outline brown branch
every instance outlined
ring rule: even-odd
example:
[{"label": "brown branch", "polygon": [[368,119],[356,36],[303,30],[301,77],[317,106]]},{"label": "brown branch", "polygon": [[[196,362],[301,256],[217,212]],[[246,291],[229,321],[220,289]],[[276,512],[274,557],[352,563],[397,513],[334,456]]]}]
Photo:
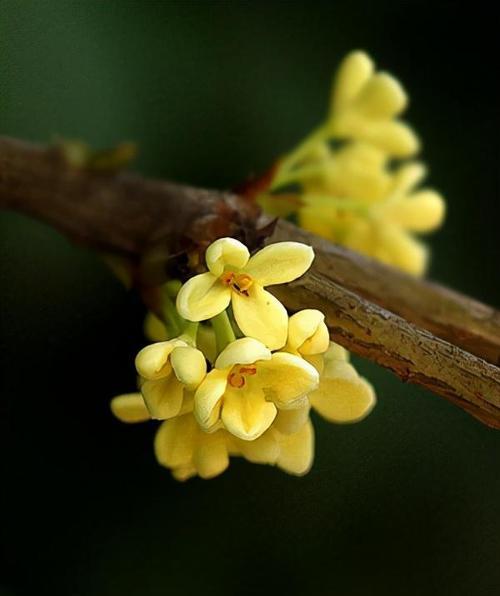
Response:
[{"label": "brown branch", "polygon": [[[500,371],[495,365],[500,362],[500,314],[493,309],[438,285],[412,278],[348,250],[335,246],[281,220],[267,242],[294,239],[314,245],[317,257],[310,273],[289,286],[276,287],[275,292],[290,310],[316,306],[325,312],[333,338],[353,352],[370,359],[391,370],[404,380],[421,385],[453,402],[491,426],[500,428]],[[147,180],[131,173],[109,174],[71,167],[63,158],[60,151],[0,137],[0,207],[20,211],[46,222],[73,239],[93,248],[136,258],[156,246],[175,253],[184,239],[227,234],[242,238],[254,247],[258,242],[260,221],[254,205],[233,194],[203,190],[156,180]]]}]

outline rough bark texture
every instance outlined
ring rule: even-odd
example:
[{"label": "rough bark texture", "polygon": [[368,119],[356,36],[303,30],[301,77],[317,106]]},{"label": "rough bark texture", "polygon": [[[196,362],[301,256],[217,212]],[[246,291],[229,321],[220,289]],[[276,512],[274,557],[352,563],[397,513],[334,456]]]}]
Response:
[{"label": "rough bark texture", "polygon": [[[486,361],[500,363],[500,315],[494,309],[435,284],[418,280],[345,249],[335,246],[280,220],[268,241],[298,240],[315,246],[317,257],[311,271],[302,279],[288,286],[275,288],[275,292],[289,309],[294,310],[306,307],[317,307],[325,312],[333,338],[351,351],[374,361],[391,370],[404,380],[421,385],[453,402],[492,427],[500,427],[500,370]],[[255,247],[263,234],[259,229],[263,224],[254,205],[233,194],[199,189],[155,180],[148,180],[129,173],[111,174],[69,166],[58,149],[41,147],[12,139],[0,138],[0,207],[19,211],[48,223],[71,238],[92,248],[137,259],[152,247],[160,246],[175,253],[186,239],[224,235],[239,237]]]}]

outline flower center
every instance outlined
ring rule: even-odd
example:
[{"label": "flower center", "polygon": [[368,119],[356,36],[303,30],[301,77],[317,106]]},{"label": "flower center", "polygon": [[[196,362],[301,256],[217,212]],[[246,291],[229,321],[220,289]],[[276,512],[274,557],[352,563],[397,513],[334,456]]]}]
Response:
[{"label": "flower center", "polygon": [[225,271],[220,277],[223,284],[229,287],[240,294],[248,296],[248,289],[252,286],[253,282],[253,278],[249,275],[245,273],[238,274],[230,271]]},{"label": "flower center", "polygon": [[243,387],[246,383],[245,375],[249,375],[252,376],[256,374],[256,365],[248,365],[244,366],[236,365],[232,369],[228,377],[228,381],[231,386],[238,389]]}]

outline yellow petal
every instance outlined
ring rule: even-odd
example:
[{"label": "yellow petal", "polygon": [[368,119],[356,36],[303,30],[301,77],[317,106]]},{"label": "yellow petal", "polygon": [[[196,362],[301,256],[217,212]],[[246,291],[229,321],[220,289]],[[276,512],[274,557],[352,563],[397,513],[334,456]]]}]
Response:
[{"label": "yellow petal", "polygon": [[180,382],[187,386],[188,389],[192,390],[196,389],[206,375],[207,370],[205,357],[201,351],[195,348],[188,346],[183,347],[178,347],[173,350],[170,357],[170,361],[175,375]]},{"label": "yellow petal", "polygon": [[232,291],[232,306],[236,322],[243,333],[249,337],[255,338],[264,344],[271,350],[279,349],[285,344],[287,335],[288,317],[286,309],[275,297],[256,283],[248,289],[248,295],[243,295]]},{"label": "yellow petal", "polygon": [[128,423],[142,422],[150,419],[149,412],[145,404],[141,393],[132,393],[117,396],[113,398],[110,405],[112,413],[121,421]]},{"label": "yellow petal", "polygon": [[272,427],[258,438],[252,441],[248,441],[236,439],[238,443],[239,451],[244,458],[253,463],[262,464],[275,464],[278,458],[280,451],[280,447],[277,438],[277,433],[273,431],[273,427]]},{"label": "yellow petal", "polygon": [[408,230],[416,232],[426,232],[431,231],[440,226],[444,218],[445,210],[445,203],[441,195],[431,190],[423,190],[395,203],[388,205],[385,212],[392,222],[397,224]]},{"label": "yellow petal", "polygon": [[277,465],[282,469],[291,474],[299,476],[306,474],[310,469],[312,465],[314,457],[314,430],[310,419],[297,433],[290,435],[282,435],[280,441],[280,455],[277,461]]},{"label": "yellow petal", "polygon": [[151,341],[155,342],[159,342],[166,341],[168,337],[166,328],[163,322],[153,313],[149,311],[145,317],[144,326],[144,333],[147,338]]},{"label": "yellow petal", "polygon": [[184,467],[188,467],[192,465],[192,461],[198,429],[193,416],[189,414],[168,421],[161,424],[155,436],[154,447],[156,458],[161,465],[172,468]]},{"label": "yellow petal", "polygon": [[426,174],[426,168],[421,162],[410,162],[402,165],[394,172],[393,176],[392,187],[390,193],[391,197],[402,197],[409,193],[412,189],[416,187],[418,183],[422,181]]},{"label": "yellow petal", "polygon": [[244,267],[248,261],[250,255],[246,246],[237,240],[232,238],[226,237],[217,240],[210,245],[206,251],[205,257],[208,268],[214,276],[219,277],[226,269],[238,270]]},{"label": "yellow petal", "polygon": [[332,98],[332,113],[341,109],[353,99],[373,73],[374,66],[372,61],[367,54],[361,51],[355,51],[347,55],[342,62],[338,70],[334,80]]},{"label": "yellow petal", "polygon": [[180,346],[186,346],[187,344],[180,340],[173,340],[151,344],[142,349],[137,355],[135,361],[135,365],[138,373],[144,378],[150,380],[159,379],[168,376],[171,372],[171,368],[169,360],[170,355],[175,347]]},{"label": "yellow petal", "polygon": [[251,257],[243,271],[251,276],[259,285],[264,286],[287,283],[296,279],[305,273],[309,268],[314,258],[314,253],[311,247],[301,243],[295,242],[279,242],[268,246],[264,248]]},{"label": "yellow petal", "polygon": [[222,398],[226,389],[228,371],[224,370],[212,369],[206,376],[196,391],[194,401],[194,412],[196,419],[202,428],[206,430],[212,429],[219,421]]},{"label": "yellow petal", "polygon": [[372,76],[366,83],[361,90],[355,101],[355,108],[368,117],[389,119],[403,111],[407,104],[407,97],[400,83],[393,77],[386,73],[381,72]]},{"label": "yellow petal", "polygon": [[250,337],[244,337],[236,340],[230,343],[220,354],[217,359],[215,364],[216,368],[221,370],[229,368],[237,364],[252,364],[260,360],[269,360],[271,357],[271,352],[262,342]]},{"label": "yellow petal", "polygon": [[176,416],[180,413],[183,402],[183,387],[173,374],[163,379],[153,380],[149,380],[143,383],[141,387],[141,391],[148,409],[152,418],[161,420],[165,420]]},{"label": "yellow petal", "polygon": [[401,269],[413,275],[419,276],[424,273],[427,265],[428,256],[428,252],[425,246],[400,228],[391,225],[387,222],[382,225],[379,231],[378,245],[373,256],[388,264]]},{"label": "yellow petal", "polygon": [[308,419],[310,410],[310,405],[307,401],[302,407],[291,410],[279,410],[274,422],[272,428],[283,434],[293,434],[299,431],[304,425]]},{"label": "yellow petal", "polygon": [[303,406],[307,399],[307,395],[319,385],[319,375],[316,369],[305,360],[295,355],[284,352],[273,353],[269,361],[258,362],[257,373],[254,378],[256,383],[262,388],[267,399],[272,401],[282,409],[293,409]]},{"label": "yellow petal", "polygon": [[[300,227],[311,232],[316,235],[329,240],[333,241],[335,237],[333,225],[329,218],[322,217],[316,208],[312,207],[304,207],[299,209],[298,214],[298,222]],[[327,213],[331,218],[331,212],[328,208]]]},{"label": "yellow petal", "polygon": [[289,318],[288,333],[288,338],[285,350],[294,353],[299,352],[304,355],[325,353],[329,346],[329,335],[328,330],[324,322],[324,315],[319,310],[313,309],[305,309],[296,313]]},{"label": "yellow petal", "polygon": [[183,482],[195,476],[196,476],[196,468],[192,465],[185,465],[187,466],[178,467],[171,470],[173,476],[177,481]]},{"label": "yellow petal", "polygon": [[205,433],[200,430],[198,434],[198,444],[194,454],[193,462],[200,477],[206,479],[216,477],[226,470],[229,464],[229,457],[225,439],[225,435],[224,431],[219,431],[210,434]]},{"label": "yellow petal", "polygon": [[180,315],[184,318],[191,321],[202,321],[213,317],[225,310],[229,304],[231,296],[231,292],[230,288],[223,285],[212,273],[208,272],[195,276],[187,281],[181,288],[178,294],[176,302],[177,309]]},{"label": "yellow petal", "polygon": [[309,398],[312,405],[321,415],[331,422],[343,423],[359,421],[368,415],[376,403],[375,394],[370,384],[358,375],[352,366],[345,362],[337,361],[329,365],[327,373],[322,376],[319,388],[310,394]]},{"label": "yellow petal", "polygon": [[349,362],[349,352],[344,348],[338,344],[334,342],[330,342],[329,347],[327,351],[324,356],[325,363],[329,363],[331,361],[340,361]]},{"label": "yellow petal", "polygon": [[366,124],[363,129],[359,131],[359,137],[378,146],[389,154],[396,157],[408,157],[416,153],[419,149],[419,141],[413,130],[407,125],[399,121],[382,121],[380,122]]},{"label": "yellow petal", "polygon": [[228,389],[225,394],[222,408],[221,417],[224,426],[230,433],[243,440],[252,441],[256,439],[264,433],[271,425],[276,415],[277,411],[275,405],[267,401],[261,391],[254,391],[246,388],[244,389]]}]

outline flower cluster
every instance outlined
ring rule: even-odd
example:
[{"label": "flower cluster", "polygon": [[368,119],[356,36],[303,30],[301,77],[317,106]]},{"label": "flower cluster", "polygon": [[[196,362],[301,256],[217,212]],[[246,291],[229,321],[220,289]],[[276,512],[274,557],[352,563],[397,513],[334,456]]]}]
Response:
[{"label": "flower cluster", "polygon": [[432,190],[417,188],[425,175],[423,164],[413,161],[402,161],[415,155],[419,148],[419,141],[409,126],[398,119],[407,104],[407,96],[398,82],[387,73],[375,71],[373,63],[367,55],[358,51],[350,54],[344,59],[334,80],[327,120],[293,151],[278,163],[268,190],[260,196],[259,200],[264,209],[271,214],[293,217],[299,225],[319,235],[415,275],[424,274],[428,258],[427,249],[414,235],[435,230],[444,219],[445,205],[441,195]]},{"label": "flower cluster", "polygon": [[[171,303],[166,310],[170,313],[170,325],[149,314],[146,323],[146,331],[155,342],[142,349],[136,358],[140,392],[115,397],[111,405],[113,413],[124,422],[140,422],[151,418],[164,421],[156,434],[155,451],[159,463],[171,469],[175,478],[183,480],[196,475],[206,478],[215,477],[227,468],[230,456],[240,456],[252,462],[275,465],[292,474],[301,475],[311,468],[314,451],[314,432],[310,417],[311,406],[331,422],[355,422],[366,416],[375,403],[375,395],[370,385],[360,377],[349,362],[345,350],[331,342],[322,312],[310,309],[302,310],[289,317],[285,308],[265,287],[290,282],[307,271],[314,257],[312,249],[300,243],[284,242],[270,245],[251,256],[246,246],[233,238],[221,238],[209,246],[205,256],[208,271],[190,278],[177,292],[175,309]],[[169,326],[182,329],[181,334],[173,338]]]}]

